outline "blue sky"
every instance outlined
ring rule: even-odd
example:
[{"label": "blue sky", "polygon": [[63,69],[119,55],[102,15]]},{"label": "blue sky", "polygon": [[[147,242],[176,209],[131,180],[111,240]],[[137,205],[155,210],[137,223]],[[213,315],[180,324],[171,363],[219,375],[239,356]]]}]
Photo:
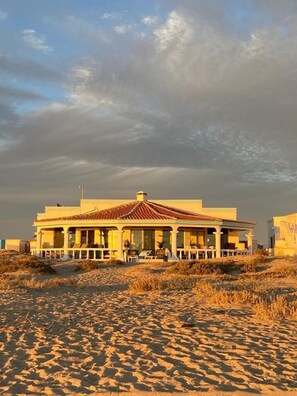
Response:
[{"label": "blue sky", "polygon": [[239,218],[257,221],[256,236],[261,242],[266,242],[266,222],[272,215],[296,212],[296,159],[297,3],[293,0],[226,0],[84,1],[0,0],[0,164],[1,168],[0,223],[0,238],[15,237],[30,238],[32,234],[32,221],[43,206],[60,202],[67,205],[78,205],[79,195],[78,185],[83,185],[87,198],[134,198],[135,191],[143,189],[153,198],[202,198],[205,206],[237,207]]}]

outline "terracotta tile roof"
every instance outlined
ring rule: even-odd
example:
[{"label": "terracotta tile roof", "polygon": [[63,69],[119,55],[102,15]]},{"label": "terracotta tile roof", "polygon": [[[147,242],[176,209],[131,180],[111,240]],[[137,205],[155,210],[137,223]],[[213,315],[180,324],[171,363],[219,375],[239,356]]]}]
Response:
[{"label": "terracotta tile roof", "polygon": [[159,204],[153,202],[149,202],[150,207],[155,211],[158,213],[162,213],[162,215],[168,217],[166,218],[181,220],[205,221],[203,220],[211,221],[219,221],[222,219],[218,218],[209,216],[191,212],[184,210],[170,207]]},{"label": "terracotta tile roof", "polygon": [[200,221],[204,221],[204,220],[212,222],[221,221],[222,219],[190,212],[180,209],[170,207],[148,201],[132,201],[132,202],[107,209],[70,216],[57,218],[36,220],[39,222],[59,220],[76,221],[101,220],[177,220]]}]

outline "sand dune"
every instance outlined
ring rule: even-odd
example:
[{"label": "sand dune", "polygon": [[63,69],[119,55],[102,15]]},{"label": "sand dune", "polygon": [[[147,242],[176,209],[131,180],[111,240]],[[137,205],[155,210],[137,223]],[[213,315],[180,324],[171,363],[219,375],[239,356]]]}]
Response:
[{"label": "sand dune", "polygon": [[56,266],[63,276],[76,276],[78,286],[41,289],[19,290],[1,293],[0,333],[1,351],[0,363],[1,369],[0,391],[6,395],[37,394],[57,395],[72,394],[96,394],[103,392],[170,392],[218,392],[224,391],[233,394],[269,393],[282,394],[286,391],[297,392],[297,353],[296,322],[264,322],[256,318],[246,308],[228,309],[204,306],[198,302],[193,290],[156,292],[140,295],[130,294],[127,289],[128,282],[140,275],[132,266],[101,269],[84,274],[74,274],[63,264]]}]

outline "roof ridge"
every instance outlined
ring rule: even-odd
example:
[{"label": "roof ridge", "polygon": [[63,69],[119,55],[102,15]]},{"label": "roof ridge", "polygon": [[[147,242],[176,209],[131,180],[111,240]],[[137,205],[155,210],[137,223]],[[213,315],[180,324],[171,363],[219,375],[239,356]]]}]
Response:
[{"label": "roof ridge", "polygon": [[[150,201],[148,202],[147,201],[147,205],[149,203],[149,206],[152,211],[156,214],[158,215],[162,214],[161,215],[171,219],[175,219],[175,217],[162,213],[159,213],[154,207],[150,207],[155,205],[156,204]],[[163,206],[161,205],[160,205],[161,207]],[[165,205],[164,208],[166,208]]]},{"label": "roof ridge", "polygon": [[159,203],[154,202],[154,205],[159,206],[169,211],[174,213],[175,211],[186,216],[199,216],[204,217],[207,219],[223,220],[222,218],[211,216],[195,212],[191,212],[183,209],[170,207],[170,206],[163,205]]},{"label": "roof ridge", "polygon": [[[130,210],[131,211],[121,216],[120,217],[119,215],[120,219],[124,219],[133,214],[140,205],[142,203],[141,201],[137,202],[138,201],[132,201],[132,202],[137,204]],[[130,204],[131,206],[131,201]]]},{"label": "roof ridge", "polygon": [[112,207],[99,210],[97,211],[100,212],[111,212],[118,209],[119,208],[125,207],[131,205],[131,203],[133,203],[136,201],[129,201],[129,202],[118,205]]}]

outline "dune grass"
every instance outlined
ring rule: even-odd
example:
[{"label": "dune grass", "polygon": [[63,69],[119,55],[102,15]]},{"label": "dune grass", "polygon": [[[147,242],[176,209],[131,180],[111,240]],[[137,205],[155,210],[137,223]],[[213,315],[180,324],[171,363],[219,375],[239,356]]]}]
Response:
[{"label": "dune grass", "polygon": [[56,273],[55,269],[35,256],[8,251],[2,251],[0,257],[0,274],[10,273],[18,271],[23,271],[27,273],[36,274],[54,274]]},{"label": "dune grass", "polygon": [[0,291],[14,291],[18,290],[41,289],[56,288],[64,286],[70,287],[74,287],[78,285],[78,282],[77,278],[70,277],[48,278],[36,278],[36,276],[30,277],[31,278],[21,276],[11,275],[5,275],[0,277]]},{"label": "dune grass", "polygon": [[196,291],[196,296],[198,300],[208,306],[219,306],[229,308],[235,308],[239,306],[242,306],[249,309],[258,317],[263,319],[278,320],[297,320],[297,302],[296,289],[279,288],[275,288],[255,283],[253,284],[241,284],[237,282],[230,287],[230,285],[223,285],[213,284],[209,282],[204,282],[197,284]]},{"label": "dune grass", "polygon": [[[269,258],[261,254],[250,257],[223,258],[211,260],[201,260],[181,261],[177,263],[155,263],[155,262],[132,266],[127,273],[132,279],[127,288],[130,294],[146,294],[152,292],[162,293],[183,291],[191,293],[199,305],[204,305],[211,308],[222,307],[226,309],[245,309],[248,315],[252,314],[263,320],[297,320],[297,258]],[[81,276],[76,275],[77,271],[85,272],[109,267],[109,265],[116,270],[118,262],[100,264],[91,260],[86,260],[81,263],[67,276],[61,276],[49,277],[44,275],[56,273],[55,269],[48,264],[35,257],[1,250],[0,257],[0,289],[9,291],[19,289],[27,290],[36,289],[56,288],[66,286],[79,286]]]},{"label": "dune grass", "polygon": [[297,259],[272,259],[265,256],[257,255],[250,257],[229,259],[181,261],[173,264],[168,268],[159,268],[160,272],[156,273],[156,265],[152,266],[151,271],[148,267],[146,272],[142,271],[137,280],[132,281],[129,285],[129,292],[133,294],[155,292],[192,289],[198,303],[210,307],[220,306],[228,309],[243,309],[261,319],[278,320],[297,320]]},{"label": "dune grass", "polygon": [[251,257],[229,258],[221,258],[210,260],[186,260],[180,261],[172,265],[167,271],[169,273],[173,273],[181,275],[207,275],[211,274],[220,275],[229,274],[229,275],[253,272],[256,272],[260,266],[263,266],[267,261],[267,257],[256,256]]},{"label": "dune grass", "polygon": [[84,260],[75,267],[75,272],[82,271],[91,271],[95,270],[99,268],[99,266],[97,262],[92,260]]}]

